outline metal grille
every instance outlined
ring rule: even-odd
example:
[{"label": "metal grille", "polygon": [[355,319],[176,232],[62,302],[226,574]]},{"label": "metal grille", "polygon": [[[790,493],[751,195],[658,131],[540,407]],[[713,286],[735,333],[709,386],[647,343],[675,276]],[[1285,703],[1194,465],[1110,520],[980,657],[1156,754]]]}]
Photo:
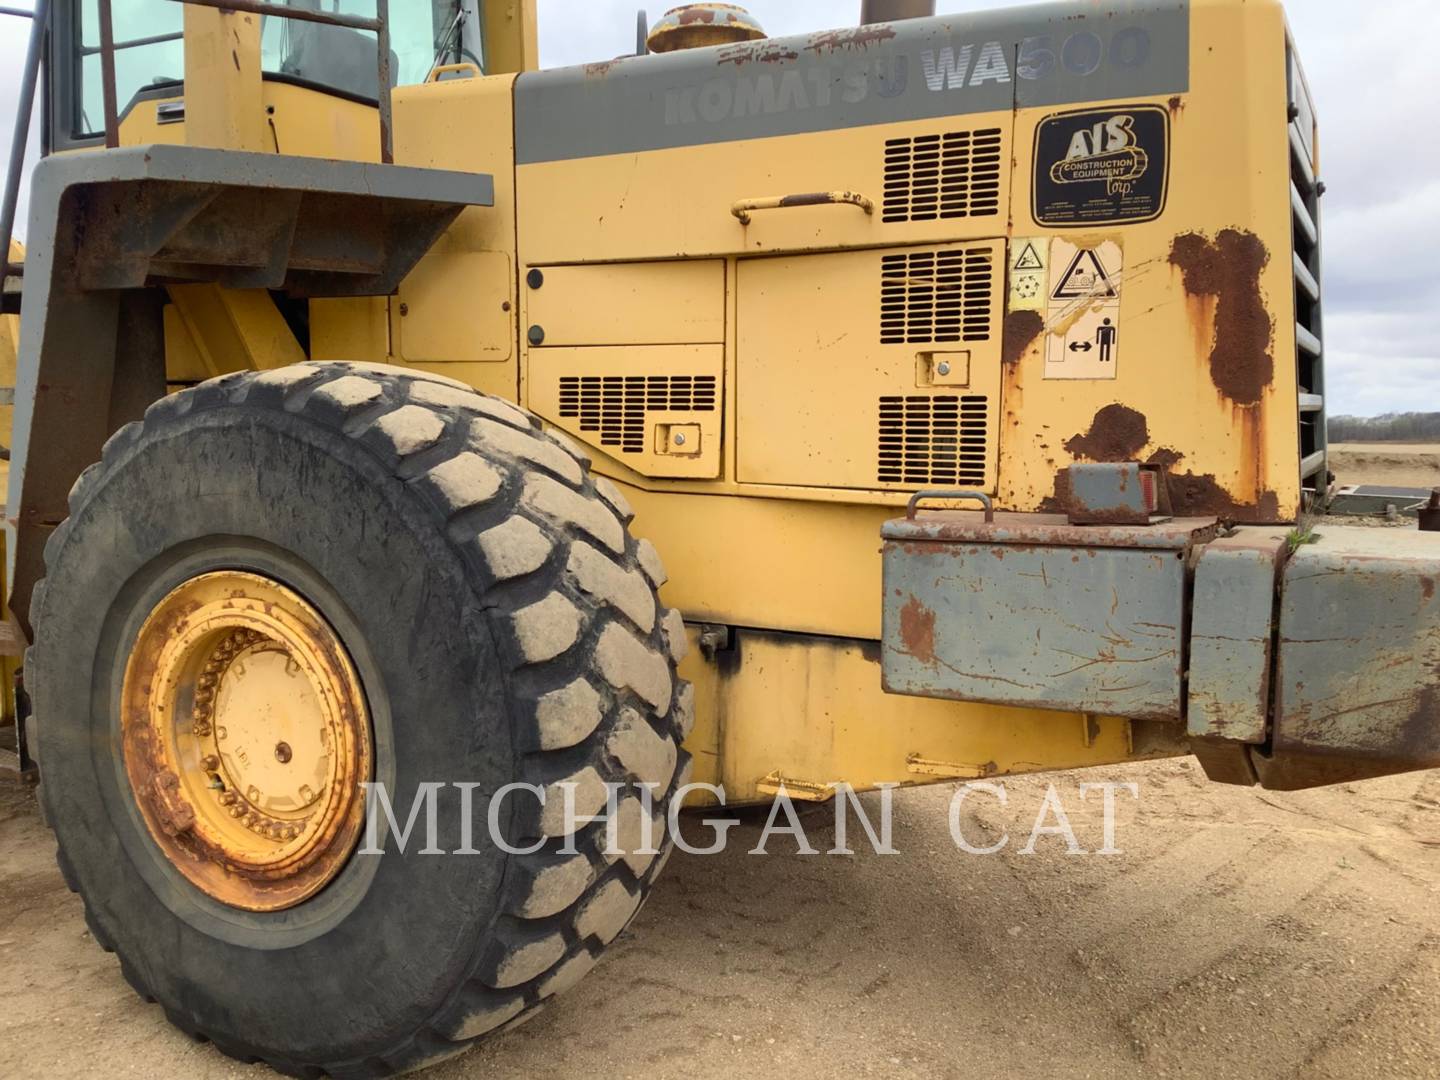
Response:
[{"label": "metal grille", "polygon": [[991,337],[994,250],[987,247],[915,252],[882,256],[881,270],[881,317],[880,338],[881,344],[925,344],[984,341]]},{"label": "metal grille", "polygon": [[1323,188],[1313,169],[1314,114],[1293,53],[1289,54],[1288,65],[1290,100],[1290,198],[1292,217],[1294,295],[1296,315],[1295,332],[1302,487],[1309,489],[1311,498],[1318,498],[1326,489],[1327,455],[1323,334],[1320,274],[1321,248],[1319,205]]},{"label": "metal grille", "polygon": [[986,486],[989,397],[984,395],[944,396],[885,396],[879,399],[878,464],[877,479],[881,484]]},{"label": "metal grille", "polygon": [[712,412],[716,409],[717,381],[715,376],[652,375],[648,376],[564,376],[560,378],[559,411],[561,418],[577,418],[581,432],[599,432],[601,446],[618,447],[625,453],[642,453],[646,448],[646,413]]},{"label": "metal grille", "polygon": [[922,221],[995,215],[999,212],[1001,164],[1001,129],[988,129],[892,139],[885,143],[885,187],[883,215],[884,222]]}]

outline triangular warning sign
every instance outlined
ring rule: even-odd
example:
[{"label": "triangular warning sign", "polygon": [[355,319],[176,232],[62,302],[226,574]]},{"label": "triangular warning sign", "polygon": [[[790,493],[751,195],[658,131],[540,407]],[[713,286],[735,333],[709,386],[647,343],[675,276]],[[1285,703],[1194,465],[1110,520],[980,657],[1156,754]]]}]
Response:
[{"label": "triangular warning sign", "polygon": [[1044,265],[1032,243],[1027,244],[1012,268],[1016,271],[1036,271],[1044,269]]},{"label": "triangular warning sign", "polygon": [[1107,272],[1094,249],[1081,248],[1077,253],[1052,294],[1054,300],[1070,300],[1095,297],[1102,298],[1112,298],[1118,296]]}]

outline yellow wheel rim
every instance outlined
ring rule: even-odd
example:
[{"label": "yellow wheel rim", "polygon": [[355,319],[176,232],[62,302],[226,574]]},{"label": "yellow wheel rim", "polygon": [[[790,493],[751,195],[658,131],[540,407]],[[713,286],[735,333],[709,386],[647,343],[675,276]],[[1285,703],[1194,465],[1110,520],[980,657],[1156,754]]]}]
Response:
[{"label": "yellow wheel rim", "polygon": [[141,628],[126,667],[121,698],[122,754],[133,794],[152,837],[177,870],[212,898],[244,910],[271,911],[290,907],[316,894],[342,870],[357,843],[364,816],[362,782],[371,779],[373,746],[363,693],[351,660],[333,629],[308,602],[281,584],[253,573],[227,571],[203,574],[175,588],[152,611]]}]

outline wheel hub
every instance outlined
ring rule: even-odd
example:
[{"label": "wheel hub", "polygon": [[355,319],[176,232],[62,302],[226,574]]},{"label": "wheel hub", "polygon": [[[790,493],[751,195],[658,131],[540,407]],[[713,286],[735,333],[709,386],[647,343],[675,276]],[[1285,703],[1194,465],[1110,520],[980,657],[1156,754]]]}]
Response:
[{"label": "wheel hub", "polygon": [[315,894],[340,872],[356,845],[365,811],[360,783],[370,779],[373,749],[364,697],[354,667],[334,631],[311,605],[283,585],[253,573],[227,571],[201,575],[177,587],[156,606],[141,628],[125,669],[121,715],[124,762],[134,796],[152,837],[180,872],[213,898],[246,910],[267,911],[288,908]]}]

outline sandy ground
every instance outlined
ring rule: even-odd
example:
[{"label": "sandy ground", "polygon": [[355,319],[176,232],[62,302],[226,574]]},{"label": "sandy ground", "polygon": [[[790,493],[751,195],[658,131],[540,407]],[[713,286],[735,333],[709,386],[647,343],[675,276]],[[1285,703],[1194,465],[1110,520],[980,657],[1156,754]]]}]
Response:
[{"label": "sandy ground", "polygon": [[1330,469],[1335,473],[1340,484],[1370,484],[1425,488],[1440,486],[1440,444],[1370,443],[1335,443],[1330,446]]},{"label": "sandy ground", "polygon": [[[441,1080],[469,1077],[685,1077],[689,1080],[753,1075],[1073,1078],[1152,1077],[1418,1078],[1440,1076],[1440,772],[1289,795],[1214,787],[1189,759],[1009,781],[1006,807],[979,793],[966,800],[962,823],[972,845],[1009,831],[1006,851],[988,858],[965,855],[951,841],[946,816],[954,784],[903,794],[895,800],[894,856],[798,857],[786,837],[773,838],[770,857],[748,855],[763,822],[742,817],[725,855],[675,856],[648,905],[593,975],[529,1024],[425,1075]],[[64,889],[28,788],[0,781],[0,1076],[264,1077],[264,1068],[240,1066],[169,1028],[156,1007],[141,1004],[85,931],[78,902]],[[1020,855],[1048,782],[1055,781],[1084,848],[1101,846],[1100,802],[1080,802],[1078,783],[1101,778],[1139,783],[1138,802],[1122,795],[1117,820],[1119,856],[1068,856],[1059,837],[1043,838],[1035,855]],[[809,809],[806,827],[816,848],[831,846],[831,810]],[[690,821],[696,844],[709,833]]]}]

